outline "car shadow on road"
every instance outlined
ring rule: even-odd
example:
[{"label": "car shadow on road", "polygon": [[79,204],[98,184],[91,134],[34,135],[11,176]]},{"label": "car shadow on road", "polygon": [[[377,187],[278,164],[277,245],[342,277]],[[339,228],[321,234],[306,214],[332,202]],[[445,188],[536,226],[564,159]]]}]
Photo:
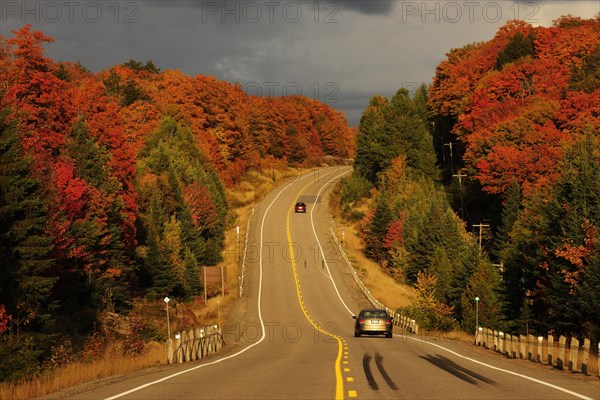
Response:
[{"label": "car shadow on road", "polygon": [[439,355],[423,355],[419,357],[444,370],[462,380],[473,385],[477,385],[480,381],[494,386],[496,382],[488,378],[473,371],[467,369],[457,364],[451,360],[438,354]]}]

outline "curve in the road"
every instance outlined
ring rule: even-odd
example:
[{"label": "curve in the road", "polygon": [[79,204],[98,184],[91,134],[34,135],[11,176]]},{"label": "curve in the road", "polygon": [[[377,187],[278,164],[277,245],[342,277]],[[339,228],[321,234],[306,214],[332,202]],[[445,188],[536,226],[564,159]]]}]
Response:
[{"label": "curve in the road", "polygon": [[[310,316],[303,302],[300,287],[300,283],[298,278],[297,267],[294,251],[293,241],[291,236],[290,225],[290,216],[294,208],[294,204],[298,201],[300,194],[313,182],[309,182],[303,187],[299,191],[287,214],[286,221],[286,232],[290,254],[289,254],[296,286],[297,294],[301,309],[308,322],[316,329],[320,332],[335,339],[338,344],[338,352],[334,366],[335,372],[336,382],[335,399],[344,399],[344,390],[343,379],[341,371],[341,364],[344,344],[342,338],[320,327]],[[312,217],[312,211],[314,205],[311,209],[311,224],[319,247],[325,261],[325,265],[327,265],[321,245],[316,234]],[[334,281],[332,280],[333,284],[340,300],[345,307],[350,311],[340,296]],[[322,186],[317,195],[317,201],[322,190],[328,183],[326,179],[326,183]],[[347,171],[336,176],[339,178],[349,172]],[[328,269],[329,278],[331,279],[331,275]]]},{"label": "curve in the road", "polygon": [[[314,205],[311,209],[310,215],[312,230],[318,246],[328,274],[328,276],[332,283],[336,293],[339,299],[343,306],[344,306],[351,316],[354,315],[353,313],[344,301],[333,278],[331,274],[325,253],[317,234],[314,221],[313,213],[315,208]],[[317,204],[318,200],[321,195],[323,189],[327,186],[327,181],[319,190],[317,194],[315,204]],[[339,175],[338,174],[338,178],[352,171],[349,170]]]},{"label": "curve in the road", "polygon": [[259,270],[258,306],[258,314],[262,333],[260,339],[237,352],[233,354],[208,363],[199,365],[170,375],[154,381],[136,387],[124,392],[105,398],[105,400],[112,400],[120,398],[143,389],[171,379],[196,370],[202,368],[229,360],[242,354],[263,342],[266,336],[264,321],[262,317],[262,304],[261,306],[262,296],[263,268],[263,240],[264,228],[268,212],[284,191],[300,180],[310,176],[310,174],[306,174],[294,180],[282,188],[270,203],[265,212],[261,221],[260,237]]}]

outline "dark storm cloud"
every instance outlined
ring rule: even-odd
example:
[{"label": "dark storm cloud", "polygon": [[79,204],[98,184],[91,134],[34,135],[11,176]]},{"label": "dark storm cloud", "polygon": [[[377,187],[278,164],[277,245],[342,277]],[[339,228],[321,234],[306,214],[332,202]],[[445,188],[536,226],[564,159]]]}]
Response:
[{"label": "dark storm cloud", "polygon": [[167,7],[171,7],[179,5],[184,6],[191,6],[200,8],[204,8],[211,11],[216,8],[220,11],[222,9],[234,10],[236,6],[242,6],[246,3],[256,3],[264,7],[268,5],[272,8],[281,7],[288,3],[295,3],[306,7],[315,5],[324,8],[328,7],[332,11],[336,8],[357,11],[364,14],[381,15],[389,14],[397,1],[393,0],[173,0],[169,1],[163,0],[154,1],[158,6]]},{"label": "dark storm cloud", "polygon": [[78,61],[95,72],[132,59],[144,61],[151,60],[162,69],[178,69],[189,75],[209,75],[245,86],[250,94],[273,95],[277,96],[299,92],[344,112],[352,125],[356,125],[371,96],[378,94],[390,98],[401,86],[412,92],[422,82],[430,83],[437,65],[451,48],[459,48],[475,40],[489,40],[507,20],[516,18],[531,23],[548,25],[559,16],[569,13],[591,19],[599,10],[599,1],[554,1],[496,0],[469,2],[414,0],[226,0],[219,1],[97,0],[50,1],[0,0],[0,34],[10,36],[10,31],[30,22],[34,30],[41,30],[56,41],[46,46],[48,56],[60,61]]},{"label": "dark storm cloud", "polygon": [[383,15],[390,14],[396,2],[393,0],[334,0],[339,6],[346,9],[358,11],[365,14]]}]

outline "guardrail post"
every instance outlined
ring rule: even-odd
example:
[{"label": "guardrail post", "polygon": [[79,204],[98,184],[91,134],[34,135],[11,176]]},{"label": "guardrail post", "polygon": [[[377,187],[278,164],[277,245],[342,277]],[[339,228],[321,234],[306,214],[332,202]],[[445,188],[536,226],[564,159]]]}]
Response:
[{"label": "guardrail post", "polygon": [[524,360],[526,352],[525,346],[526,348],[526,337],[522,335],[519,335],[518,339],[519,341],[519,358]]},{"label": "guardrail post", "polygon": [[534,336],[530,334],[527,337],[526,347],[527,349],[527,359],[530,361],[534,360],[533,359],[534,340]]},{"label": "guardrail post", "polygon": [[548,334],[548,338],[547,342],[548,347],[547,356],[547,361],[548,365],[552,366],[554,362],[553,358],[554,354],[554,336],[550,334]]},{"label": "guardrail post", "polygon": [[498,345],[499,343],[498,351],[502,354],[504,354],[505,344],[505,336],[503,332],[499,330],[498,335]]},{"label": "guardrail post", "polygon": [[182,341],[182,358],[183,362],[185,362],[189,361],[188,342],[188,336],[186,331],[182,331],[181,333]]},{"label": "guardrail post", "polygon": [[538,342],[536,358],[536,360],[538,363],[542,363],[543,345],[543,336],[538,336],[537,338]]},{"label": "guardrail post", "polygon": [[511,335],[511,344],[510,342],[511,350],[511,356],[510,358],[516,359],[517,357],[518,339],[519,338],[515,335]]},{"label": "guardrail post", "polygon": [[181,335],[178,333],[177,333],[175,335],[175,339],[176,357],[177,363],[181,363],[183,362],[182,357]]},{"label": "guardrail post", "polygon": [[201,358],[204,358],[207,354],[206,347],[205,330],[204,328],[200,328],[200,348]]},{"label": "guardrail post", "polygon": [[218,326],[217,331],[217,346],[219,351],[220,351],[222,347],[224,342],[220,326]]},{"label": "guardrail post", "polygon": [[200,332],[200,328],[195,328],[194,334],[195,338],[195,343],[194,347],[195,359],[198,360],[202,358],[202,354],[201,351],[202,347],[201,340]]},{"label": "guardrail post", "polygon": [[188,337],[190,342],[189,349],[189,357],[190,361],[195,361],[196,359],[196,354],[195,350],[196,340],[197,340],[195,336],[194,331],[193,329],[190,329],[188,333]]},{"label": "guardrail post", "polygon": [[568,364],[568,371],[577,371],[578,363],[579,344],[579,340],[576,338],[572,337],[570,343],[569,361]]},{"label": "guardrail post", "polygon": [[583,348],[583,352],[582,367],[581,371],[582,373],[587,375],[588,373],[589,357],[590,350],[590,346],[591,344],[589,339],[585,338],[584,337]]},{"label": "guardrail post", "polygon": [[557,361],[556,365],[557,369],[562,370],[564,369],[565,354],[566,348],[566,337],[562,335],[559,338],[559,347],[558,352]]}]

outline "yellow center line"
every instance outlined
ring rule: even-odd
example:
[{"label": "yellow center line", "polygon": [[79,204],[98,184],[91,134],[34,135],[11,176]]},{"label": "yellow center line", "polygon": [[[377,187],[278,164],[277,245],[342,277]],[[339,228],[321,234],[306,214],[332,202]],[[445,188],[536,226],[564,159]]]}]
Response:
[{"label": "yellow center line", "polygon": [[[294,205],[289,209],[286,219],[286,226],[288,245],[290,252],[290,259],[293,271],[297,294],[300,306],[304,315],[311,325],[320,332],[337,340],[338,344],[338,353],[336,358],[335,367],[336,385],[335,400],[344,400],[344,386],[341,369],[341,363],[343,348],[342,340],[336,335],[331,334],[331,333],[320,328],[318,324],[310,318],[303,302],[300,289],[300,285],[297,273],[297,269],[290,228],[290,216]],[[296,203],[301,193],[313,182],[309,182],[303,187],[299,191],[293,204]]]}]

